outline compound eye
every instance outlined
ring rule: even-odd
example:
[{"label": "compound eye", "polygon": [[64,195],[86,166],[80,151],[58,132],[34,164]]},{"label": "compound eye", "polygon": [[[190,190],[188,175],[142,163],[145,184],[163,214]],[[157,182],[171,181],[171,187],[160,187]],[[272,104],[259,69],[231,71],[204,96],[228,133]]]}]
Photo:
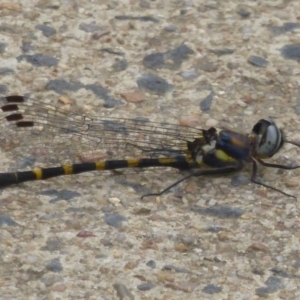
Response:
[{"label": "compound eye", "polygon": [[263,120],[268,122],[268,124],[266,123],[260,128],[262,129],[259,135],[261,136],[261,140],[259,142],[257,152],[258,156],[262,158],[265,158],[273,156],[280,148],[283,144],[283,139],[281,131],[278,128],[275,124],[275,123],[265,120]]}]

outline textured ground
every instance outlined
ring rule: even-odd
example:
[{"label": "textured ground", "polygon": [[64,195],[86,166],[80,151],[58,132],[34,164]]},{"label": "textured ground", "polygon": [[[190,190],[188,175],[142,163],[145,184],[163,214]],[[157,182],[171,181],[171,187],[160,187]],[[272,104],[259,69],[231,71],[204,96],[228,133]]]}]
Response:
[{"label": "textured ground", "polygon": [[[299,216],[299,202],[277,193],[254,186],[246,179],[251,175],[245,171],[239,176],[189,180],[158,199],[139,200],[145,190],[161,190],[180,176],[177,172],[166,170],[123,176],[104,176],[97,173],[28,184],[3,190],[0,196],[1,205],[0,218],[0,299],[258,299],[262,297],[273,299],[300,299]],[[233,128],[249,130],[260,117],[273,116],[289,136],[299,140],[300,86],[300,48],[297,44],[300,36],[300,1],[201,1],[161,0],[35,1],[24,0],[0,2],[0,95],[25,94],[55,102],[63,94],[73,105],[95,115],[131,117],[145,117],[153,120],[201,126],[228,124]],[[298,196],[300,171],[281,172],[265,168],[261,173],[268,182]],[[288,145],[276,158],[278,162],[299,161],[300,152]],[[9,160],[9,153],[2,153],[0,158]]]}]

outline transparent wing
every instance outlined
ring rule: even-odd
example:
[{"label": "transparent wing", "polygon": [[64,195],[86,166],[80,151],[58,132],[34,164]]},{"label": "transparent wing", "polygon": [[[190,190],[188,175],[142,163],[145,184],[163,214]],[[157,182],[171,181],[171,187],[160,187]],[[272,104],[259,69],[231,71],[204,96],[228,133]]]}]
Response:
[{"label": "transparent wing", "polygon": [[163,124],[146,121],[140,118],[134,119],[83,116],[78,113],[66,110],[62,107],[54,106],[43,101],[30,98],[18,103],[7,102],[7,98],[3,98],[1,102],[0,119],[0,148],[16,159],[27,157],[32,157],[36,160],[47,165],[52,164],[72,163],[110,159],[121,159],[147,157],[170,156],[187,153],[187,141],[191,141],[202,136],[202,130],[173,124]]}]

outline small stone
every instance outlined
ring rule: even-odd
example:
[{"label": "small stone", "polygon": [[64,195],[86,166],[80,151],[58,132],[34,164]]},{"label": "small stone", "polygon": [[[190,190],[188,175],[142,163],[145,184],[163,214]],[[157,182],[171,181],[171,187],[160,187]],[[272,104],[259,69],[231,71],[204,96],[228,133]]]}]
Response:
[{"label": "small stone", "polygon": [[117,259],[122,257],[123,256],[122,252],[115,250],[113,253],[113,257]]},{"label": "small stone", "polygon": [[275,257],[276,261],[280,263],[281,263],[286,259],[281,255],[279,255]]},{"label": "small stone", "polygon": [[184,116],[180,117],[179,122],[180,125],[183,126],[192,127],[196,127],[201,125],[201,119],[199,115],[186,115],[188,116]]},{"label": "small stone", "polygon": [[63,104],[65,105],[69,105],[72,104],[72,100],[71,102],[70,98],[64,96],[60,96],[62,97],[59,97],[58,101]]},{"label": "small stone", "polygon": [[54,285],[55,283],[62,282],[63,280],[62,276],[58,274],[48,272],[41,277],[43,278],[40,278],[41,281],[46,287],[50,287]]},{"label": "small stone", "polygon": [[209,50],[210,52],[215,54],[219,56],[226,55],[228,55],[234,53],[235,50],[233,49],[227,48],[224,48],[220,49],[211,49]]},{"label": "small stone", "polygon": [[127,299],[129,300],[133,300],[135,299],[131,292],[128,289],[124,284],[120,283],[117,283],[113,284],[114,289],[116,290],[118,299],[123,300]]},{"label": "small stone", "polygon": [[200,103],[200,109],[204,112],[209,111],[211,107],[214,96],[214,91],[211,91],[209,95],[203,99]]},{"label": "small stone", "polygon": [[219,231],[217,235],[219,240],[221,241],[225,241],[229,239],[228,234],[228,232],[224,231]]},{"label": "small stone", "polygon": [[185,252],[189,249],[188,248],[185,244],[181,243],[177,243],[174,245],[174,249],[179,252]]},{"label": "small stone", "polygon": [[55,258],[51,260],[46,262],[46,269],[53,272],[61,272],[63,269],[61,262],[60,262],[59,258]]},{"label": "small stone", "polygon": [[130,93],[121,93],[120,96],[126,101],[130,103],[136,103],[141,102],[145,100],[145,97],[143,93],[139,92],[132,92]]},{"label": "small stone", "polygon": [[75,236],[84,238],[91,237],[95,237],[95,234],[94,236],[93,232],[85,230],[83,230],[81,231]]},{"label": "small stone", "polygon": [[57,58],[37,53],[38,54],[30,55],[21,55],[18,57],[17,58],[18,61],[22,61],[24,59],[29,63],[35,66],[40,67],[53,67],[57,65],[59,61]]},{"label": "small stone", "polygon": [[18,224],[12,219],[11,218],[11,217],[3,215],[0,215],[0,227],[5,226],[17,226]]},{"label": "small stone", "polygon": [[182,273],[189,273],[189,271],[187,269],[174,266],[175,265],[165,265],[163,268],[163,270],[166,270],[170,271],[174,270],[175,272]]},{"label": "small stone", "polygon": [[39,258],[35,255],[29,255],[26,257],[24,257],[24,262],[29,263],[27,264],[32,264],[32,265],[38,262],[39,260]]},{"label": "small stone", "polygon": [[120,72],[126,70],[128,66],[128,63],[126,59],[124,57],[123,59],[117,60],[112,66],[113,70],[116,72]]},{"label": "small stone", "polygon": [[252,245],[250,245],[248,249],[250,249],[256,251],[269,252],[269,248],[262,243],[258,242],[253,243]]},{"label": "small stone", "polygon": [[285,278],[291,278],[293,275],[288,274],[287,272],[276,267],[273,268],[269,270],[271,271],[278,276]]},{"label": "small stone", "polygon": [[66,220],[65,225],[67,229],[78,230],[80,230],[82,227],[82,225],[77,218],[73,219]]},{"label": "small stone", "polygon": [[119,228],[121,227],[123,222],[127,221],[127,217],[126,219],[124,216],[117,214],[105,214],[104,219],[107,225],[117,228]]},{"label": "small stone", "polygon": [[155,287],[155,285],[151,283],[147,282],[143,283],[137,286],[138,289],[142,291],[147,291]]},{"label": "small stone", "polygon": [[149,260],[146,264],[147,266],[153,269],[157,268],[156,267],[156,264],[154,260]]},{"label": "small stone", "polygon": [[252,273],[258,275],[263,276],[265,274],[264,270],[263,270],[259,268],[253,268],[252,271]]},{"label": "small stone", "polygon": [[200,76],[199,75],[194,69],[192,69],[190,70],[185,71],[180,74],[183,78],[190,80],[194,79]]},{"label": "small stone", "polygon": [[138,266],[139,262],[137,261],[130,261],[132,262],[127,262],[124,267],[126,269],[132,270],[136,268]]},{"label": "small stone", "polygon": [[100,27],[102,26],[97,25],[95,21],[90,22],[92,23],[86,24],[88,23],[83,23],[79,24],[79,29],[86,32],[91,33],[92,33],[102,28]]},{"label": "small stone", "polygon": [[237,105],[238,105],[243,108],[246,108],[247,106],[247,105],[243,100],[239,99],[237,101]]},{"label": "small stone", "polygon": [[12,3],[8,1],[7,2],[1,3],[0,4],[0,9],[1,11],[5,9],[18,12],[22,10],[22,6],[21,6],[17,4]]},{"label": "small stone", "polygon": [[119,243],[123,243],[126,239],[126,235],[123,233],[121,233],[117,235],[115,239],[115,241]]},{"label": "small stone", "polygon": [[215,206],[217,204],[217,200],[213,198],[211,198],[208,203],[209,206]]},{"label": "small stone", "polygon": [[158,250],[158,246],[156,242],[154,240],[150,239],[146,240],[145,239],[142,243],[141,248],[143,249],[147,249]]},{"label": "small stone", "polygon": [[143,8],[151,8],[150,3],[148,1],[144,0],[140,0],[139,2],[139,6]]},{"label": "small stone", "polygon": [[212,127],[216,127],[217,126],[219,122],[216,120],[211,118],[207,120],[205,124],[206,127],[208,128]]},{"label": "small stone", "polygon": [[198,68],[203,71],[208,72],[216,72],[218,69],[218,64],[207,59],[208,58],[204,58],[198,63],[197,68]]},{"label": "small stone", "polygon": [[5,52],[7,45],[6,43],[0,43],[0,54],[3,54]]},{"label": "small stone", "polygon": [[[7,68],[0,68],[0,76],[12,75],[10,74],[14,73],[13,69]],[[0,54],[1,52],[1,44],[0,46]]]},{"label": "small stone", "polygon": [[247,10],[245,8],[241,8],[237,11],[237,15],[238,13],[241,17],[245,18],[249,17],[251,13]]},{"label": "small stone", "polygon": [[110,34],[110,30],[107,28],[102,28],[104,29],[100,29],[94,32],[93,33],[91,37],[93,40],[97,40],[106,35],[109,35]]},{"label": "small stone", "polygon": [[227,64],[227,68],[231,70],[233,70],[239,68],[240,64],[237,62],[228,62]]},{"label": "small stone", "polygon": [[163,31],[169,32],[173,32],[177,31],[177,26],[175,25],[168,25],[163,28],[165,30]]},{"label": "small stone", "polygon": [[181,291],[183,291],[187,293],[192,293],[196,287],[197,288],[199,286],[199,282],[197,281],[182,281],[177,283],[177,289]]},{"label": "small stone", "polygon": [[281,279],[277,277],[273,276],[270,276],[265,282],[266,287],[264,288],[260,288],[255,291],[259,291],[264,293],[261,294],[267,293],[265,294],[273,293],[279,290],[284,288],[284,284],[283,284]]},{"label": "small stone", "polygon": [[194,53],[194,51],[186,45],[184,44],[181,45],[171,50],[166,52],[165,54],[167,58],[172,60],[174,64],[174,67],[179,67],[182,63],[184,61],[188,59],[189,59],[190,55]]},{"label": "small stone", "polygon": [[206,286],[205,286],[202,291],[207,294],[212,294],[219,293],[222,289],[222,287],[211,284],[210,284]]},{"label": "small stone", "polygon": [[115,197],[112,197],[107,200],[112,204],[116,206],[120,204],[121,200],[120,199]]},{"label": "small stone", "polygon": [[197,190],[198,187],[196,183],[194,182],[188,182],[186,185],[185,189],[184,189],[186,193],[189,193],[194,194]]},{"label": "small stone", "polygon": [[57,292],[64,292],[67,288],[68,287],[64,284],[60,283],[61,284],[56,284],[52,287],[52,291]]},{"label": "small stone", "polygon": [[295,30],[300,28],[300,24],[298,23],[291,22],[287,22],[280,26],[268,26],[268,29],[275,35],[286,34],[284,33],[290,32],[294,32]]},{"label": "small stone", "polygon": [[212,207],[204,208],[195,206],[191,207],[191,210],[195,212],[197,212],[204,215],[208,215],[220,218],[239,218],[245,213],[242,209],[229,206],[225,206],[217,205]]},{"label": "small stone", "polygon": [[52,252],[56,251],[60,251],[64,246],[64,244],[61,239],[57,238],[53,238],[48,240],[47,239],[46,245],[43,247],[42,248],[43,250]]},{"label": "small stone", "polygon": [[267,60],[259,56],[258,56],[253,55],[248,58],[248,62],[253,65],[259,67],[265,67],[270,63]]},{"label": "small stone", "polygon": [[165,63],[165,57],[164,53],[153,53],[144,57],[143,61],[143,65],[147,68],[154,69],[162,68]]},{"label": "small stone", "polygon": [[50,37],[56,34],[56,29],[53,28],[49,26],[43,24],[39,24],[35,26],[35,28],[41,31],[42,31],[42,32],[45,37]]},{"label": "small stone", "polygon": [[166,93],[172,90],[173,88],[173,86],[169,84],[166,80],[158,76],[150,74],[144,74],[144,75],[138,78],[137,83],[139,88],[147,90],[161,95]]},{"label": "small stone", "polygon": [[284,182],[287,187],[295,187],[299,186],[299,179],[297,179],[294,177],[288,177],[290,178],[286,178],[284,181]]},{"label": "small stone", "polygon": [[190,236],[185,236],[181,237],[181,239],[182,243],[189,246],[193,244],[194,242],[194,238]]},{"label": "small stone", "polygon": [[236,187],[238,186],[245,185],[250,183],[250,177],[242,174],[237,174],[239,175],[234,176],[231,181],[231,185]]}]

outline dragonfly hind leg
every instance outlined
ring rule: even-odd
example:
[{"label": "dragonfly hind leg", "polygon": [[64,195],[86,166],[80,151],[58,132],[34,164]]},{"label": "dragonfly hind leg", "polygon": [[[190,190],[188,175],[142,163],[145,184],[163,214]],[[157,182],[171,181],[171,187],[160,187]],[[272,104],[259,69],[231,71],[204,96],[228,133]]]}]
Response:
[{"label": "dragonfly hind leg", "polygon": [[220,175],[232,173],[238,171],[243,167],[243,163],[239,163],[233,166],[215,169],[200,170],[192,173],[176,181],[172,184],[160,192],[156,193],[152,193],[143,195],[141,198],[142,201],[145,197],[154,196],[160,196],[175,186],[191,177],[207,176],[216,175]]}]

